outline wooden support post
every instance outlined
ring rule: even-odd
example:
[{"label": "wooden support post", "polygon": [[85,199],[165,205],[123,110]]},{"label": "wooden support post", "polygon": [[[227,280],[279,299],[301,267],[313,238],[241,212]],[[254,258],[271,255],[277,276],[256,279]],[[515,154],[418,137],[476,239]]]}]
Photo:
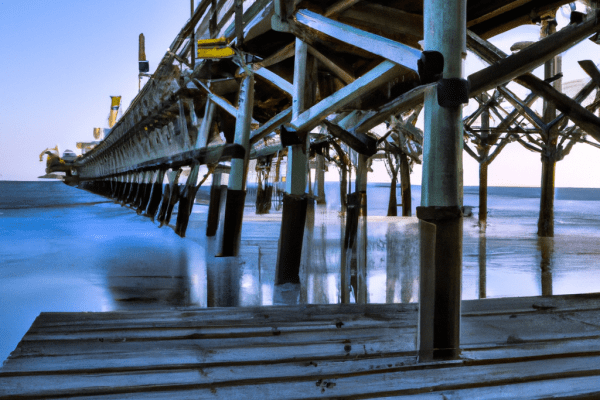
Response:
[{"label": "wooden support post", "polygon": [[482,140],[480,153],[479,172],[479,206],[478,221],[481,232],[486,232],[487,218],[487,196],[488,190],[487,186],[488,170],[488,164],[487,160],[490,148],[489,144],[485,141],[489,136],[489,120],[490,116],[489,112],[489,108],[485,107],[484,111],[481,114],[481,125],[482,133],[481,131]]},{"label": "wooden support post", "polygon": [[221,187],[222,171],[217,168],[212,175],[212,182],[211,186],[208,212],[206,230],[206,236],[210,237],[215,236],[218,227],[219,221],[219,211],[220,201]]},{"label": "wooden support post", "polygon": [[176,170],[170,170],[165,173],[168,179],[168,184],[165,188],[163,195],[163,198],[160,210],[157,219],[161,227],[169,224],[171,216],[172,211],[174,206],[179,199],[179,188],[178,181],[181,173],[181,169],[177,168]]},{"label": "wooden support post", "polygon": [[326,204],[325,189],[324,190],[325,182],[325,160],[323,156],[317,153],[316,158],[317,164],[316,162],[315,179],[315,185],[314,194],[316,197],[317,204]]},{"label": "wooden support post", "polygon": [[215,103],[213,102],[207,97],[204,115],[198,133],[196,144],[196,148],[203,148],[207,146],[210,134],[213,119],[216,107]]},{"label": "wooden support post", "polygon": [[133,174],[131,173],[127,173],[125,177],[125,183],[123,192],[120,198],[121,206],[123,206],[127,203],[127,199],[128,199],[131,192],[132,185],[133,181]]},{"label": "wooden support post", "polygon": [[191,167],[191,170],[180,198],[176,222],[175,233],[181,237],[185,237],[185,235],[192,210],[196,194],[199,188],[198,181],[199,165],[196,164]]},{"label": "wooden support post", "polygon": [[553,290],[552,267],[552,261],[554,250],[554,239],[551,237],[538,237],[538,247],[540,251],[540,270],[541,292],[542,296],[552,296]]},{"label": "wooden support post", "polygon": [[146,210],[146,214],[151,218],[153,222],[162,198],[163,190],[163,183],[166,170],[158,170],[155,180],[152,186],[152,190],[149,203]]},{"label": "wooden support post", "polygon": [[368,241],[367,226],[367,185],[368,163],[368,156],[359,153],[356,179],[355,184],[355,194],[359,200],[358,203],[358,209],[357,238],[356,242],[357,246],[357,252],[356,291],[356,304],[365,304],[368,302],[367,281],[367,245]]},{"label": "wooden support post", "polygon": [[142,200],[138,209],[138,214],[140,214],[146,210],[151,198],[152,188],[157,175],[155,171],[148,172],[148,176],[147,180],[145,184],[144,194],[143,195]]},{"label": "wooden support post", "polygon": [[486,282],[487,272],[486,267],[487,257],[486,234],[485,230],[479,233],[478,253],[479,271],[479,298],[482,299],[486,298]]},{"label": "wooden support post", "polygon": [[224,223],[223,228],[220,248],[217,254],[220,257],[228,257],[237,255],[241,238],[242,223],[246,192],[246,178],[248,166],[250,149],[249,141],[250,133],[250,126],[252,115],[254,95],[254,75],[247,72],[240,87],[239,98],[239,102],[237,111],[234,143],[242,146],[245,150],[243,158],[232,158],[231,163],[231,168],[225,205]]},{"label": "wooden support post", "polygon": [[[428,361],[432,359],[456,359],[459,355],[459,348],[462,260],[462,144],[462,106],[442,107],[438,105],[437,90],[428,90],[425,95],[425,130],[423,151],[422,206],[417,208],[417,216],[431,225],[435,225],[436,237],[435,246],[422,238],[421,251],[435,252],[435,260],[432,264],[424,257],[421,261],[421,280],[418,347],[420,361]],[[463,63],[466,56],[466,0],[424,0],[424,29],[425,49],[442,52],[444,58],[443,78],[463,78]]]},{"label": "wooden support post", "polygon": [[[546,132],[543,151],[541,156],[542,168],[541,187],[540,210],[538,221],[538,236],[543,237],[554,237],[554,208],[555,186],[555,173],[557,157],[558,138],[559,134],[557,125],[555,125]],[[561,72],[561,56],[559,55],[547,61],[544,65],[544,78],[547,79],[552,77]],[[556,106],[551,102],[544,99],[543,106],[543,119],[544,123],[548,124],[556,118]],[[541,38],[547,37],[556,32],[556,21],[553,19],[543,21],[541,30]],[[560,79],[551,83],[557,91],[561,91],[561,81]]]},{"label": "wooden support post", "polygon": [[402,215],[403,216],[412,216],[411,186],[410,175],[410,169],[408,161],[408,157],[403,151],[400,155],[400,166],[401,188]]},{"label": "wooden support post", "polygon": [[[299,283],[299,271],[307,205],[307,199],[305,195],[307,166],[306,143],[288,146],[288,152],[286,178],[286,192],[283,199],[282,221],[278,249],[275,283],[276,285],[288,283]],[[295,51],[294,79],[292,112],[292,120],[297,119],[305,107],[305,93],[307,50],[307,44],[296,38]]]}]

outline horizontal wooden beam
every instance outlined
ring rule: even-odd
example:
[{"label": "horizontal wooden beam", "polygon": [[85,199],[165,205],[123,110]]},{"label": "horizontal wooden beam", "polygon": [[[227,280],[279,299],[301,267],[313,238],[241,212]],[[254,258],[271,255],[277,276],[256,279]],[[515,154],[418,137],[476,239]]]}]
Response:
[{"label": "horizontal wooden beam", "polygon": [[233,158],[243,158],[245,153],[243,146],[236,144],[219,144],[221,145],[210,146],[199,149],[192,150],[152,160],[118,169],[116,172],[108,175],[89,177],[81,177],[81,180],[92,180],[102,178],[108,178],[129,172],[141,172],[159,169],[178,168],[196,163],[203,164],[215,164],[222,161],[227,161]]},{"label": "horizontal wooden beam", "polygon": [[380,4],[369,2],[363,2],[348,10],[341,15],[344,19],[348,18],[359,21],[363,24],[375,25],[380,29],[412,36],[419,39],[423,39],[423,16],[406,12],[392,7],[384,6]]},{"label": "horizontal wooden beam", "polygon": [[296,13],[296,21],[300,24],[320,32],[326,35],[392,61],[416,72],[418,70],[417,63],[421,56],[421,52],[403,44],[372,33],[367,32],[337,21],[332,20],[309,10],[303,9]]}]

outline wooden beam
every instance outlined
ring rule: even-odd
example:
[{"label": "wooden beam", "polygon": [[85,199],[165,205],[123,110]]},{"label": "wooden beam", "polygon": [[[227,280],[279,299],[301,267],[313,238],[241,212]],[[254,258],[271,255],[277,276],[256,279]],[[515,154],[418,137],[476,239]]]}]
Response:
[{"label": "wooden beam", "polygon": [[360,154],[368,156],[374,155],[377,151],[376,145],[377,141],[363,133],[361,134],[353,134],[347,131],[338,125],[330,122],[327,120],[322,121],[328,129],[329,134],[341,140],[345,143],[352,149]]},{"label": "wooden beam", "polygon": [[578,62],[580,66],[592,79],[600,88],[600,72],[594,63],[590,60],[583,60]]},{"label": "wooden beam", "polygon": [[283,78],[276,74],[266,68],[259,68],[261,69],[255,70],[255,74],[260,76],[274,85],[281,90],[285,92],[289,95],[293,95],[293,85],[289,82]]},{"label": "wooden beam", "polygon": [[[592,113],[583,107],[576,101],[561,93],[545,82],[530,73],[514,76],[516,82],[526,87],[535,93],[549,101],[553,102],[557,108],[597,140],[600,138],[600,119]],[[480,38],[475,34],[471,32],[467,32],[467,39],[469,46],[485,61],[493,64],[489,67],[482,70],[485,71],[495,67],[504,61],[523,53],[524,50],[512,56],[507,56],[499,49],[490,43]],[[569,28],[569,26],[527,48],[530,49],[560,34]],[[479,91],[472,86],[471,89],[471,95]],[[482,72],[480,71],[468,77],[472,82],[471,77]],[[560,40],[564,35],[555,39]],[[546,43],[546,47],[551,45]],[[534,50],[532,54],[537,54]],[[587,24],[583,23],[576,26]],[[588,67],[590,65],[583,63]]]},{"label": "wooden beam", "polygon": [[[496,63],[469,76],[469,80],[471,85],[471,94],[476,94],[496,87],[502,84],[534,69],[553,57],[565,51],[586,38],[598,30],[598,21],[595,12],[583,22],[576,25],[570,25],[517,53],[500,60]],[[472,37],[474,34],[467,33],[467,37]]]},{"label": "wooden beam", "polygon": [[375,114],[360,123],[348,131],[355,133],[364,133],[376,126],[386,121],[391,116],[403,111],[411,109],[418,105],[423,103],[425,91],[435,89],[436,83],[431,83],[431,84],[419,86],[399,96],[395,99],[378,108]]},{"label": "wooden beam", "polygon": [[353,27],[349,25],[338,22],[322,16],[309,10],[303,9],[296,12],[296,21],[300,24],[320,32],[331,37],[387,59],[412,70],[417,71],[417,61],[421,56],[421,52],[403,44]]},{"label": "wooden beam", "polygon": [[361,0],[340,0],[329,6],[325,11],[324,16],[326,17],[330,17],[336,14],[342,13],[343,12],[351,7],[360,1]]},{"label": "wooden beam", "polygon": [[211,92],[209,88],[208,88],[197,79],[192,79],[191,82],[193,82],[197,88],[205,91],[210,101],[214,102],[217,105],[226,111],[232,116],[237,117],[237,108],[230,103],[230,102],[223,98]]},{"label": "wooden beam", "polygon": [[557,106],[555,107],[569,117],[572,121],[583,129],[598,141],[600,141],[600,118],[599,118],[574,100],[559,92],[547,83],[528,75],[519,77],[519,83],[527,84],[527,87],[534,91]]},{"label": "wooden beam", "polygon": [[413,36],[419,39],[423,39],[423,19],[422,15],[414,14],[403,11],[396,8],[384,6],[380,4],[368,2],[364,2],[344,12],[341,16],[344,18],[349,18],[355,20],[360,21],[364,24],[375,25],[387,31],[392,31],[403,34]]},{"label": "wooden beam", "polygon": [[295,42],[293,42],[281,49],[265,59],[253,65],[253,69],[257,70],[261,68],[270,66],[278,63],[286,59],[290,58],[294,56],[295,46]]},{"label": "wooden beam", "polygon": [[314,47],[310,46],[308,48],[308,52],[324,65],[339,78],[347,84],[349,84],[355,81],[353,74],[343,68],[339,66],[317,50]]},{"label": "wooden beam", "polygon": [[264,124],[255,130],[251,131],[250,144],[252,145],[256,143],[270,133],[277,129],[283,124],[291,122],[292,113],[292,109],[288,108],[275,116],[268,121]]},{"label": "wooden beam", "polygon": [[344,87],[301,114],[298,117],[291,121],[291,125],[299,132],[305,132],[309,131],[317,125],[330,114],[374,89],[380,85],[402,74],[402,68],[389,61],[385,61],[352,83]]}]

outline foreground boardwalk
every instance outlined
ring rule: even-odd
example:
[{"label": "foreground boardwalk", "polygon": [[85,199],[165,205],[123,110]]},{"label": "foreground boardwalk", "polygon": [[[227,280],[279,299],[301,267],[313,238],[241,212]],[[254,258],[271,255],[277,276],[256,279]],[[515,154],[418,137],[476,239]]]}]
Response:
[{"label": "foreground boardwalk", "polygon": [[461,360],[428,364],[415,364],[417,304],[359,305],[306,305],[242,308],[186,309],[163,311],[89,313],[41,313],[0,371],[0,398],[35,398],[82,397],[121,399],[286,398],[397,398],[453,399],[538,398],[554,397],[599,398],[600,391],[600,294],[475,300],[463,302],[462,335],[462,356]]}]

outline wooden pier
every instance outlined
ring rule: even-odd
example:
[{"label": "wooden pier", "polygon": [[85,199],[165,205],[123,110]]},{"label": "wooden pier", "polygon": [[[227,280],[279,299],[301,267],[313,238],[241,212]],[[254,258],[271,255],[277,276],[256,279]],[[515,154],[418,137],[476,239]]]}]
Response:
[{"label": "wooden pier", "polygon": [[0,398],[204,399],[360,398],[487,399],[596,398],[600,395],[600,293],[580,295],[475,300],[462,302],[461,355],[456,360],[417,364],[417,304],[313,305],[92,313],[41,313],[0,371]]},{"label": "wooden pier", "polygon": [[[166,226],[179,203],[175,231],[184,237],[198,188],[211,173],[213,180],[207,236],[218,236],[218,257],[236,257],[241,243],[249,161],[256,158],[261,192],[260,213],[268,211],[274,183],[282,184],[282,221],[275,264],[277,285],[299,282],[304,233],[315,198],[306,189],[312,162],[322,183],[325,160],[338,166],[345,229],[340,266],[340,302],[349,303],[352,289],[357,303],[366,303],[367,173],[374,158],[386,159],[391,173],[402,175],[402,199],[410,200],[410,162],[423,162],[422,198],[418,210],[421,257],[419,305],[334,305],[85,314],[41,314],[1,372],[3,396],[149,398],[286,398],[353,398],[419,396],[429,398],[600,397],[600,338],[596,314],[600,306],[598,295],[467,301],[461,303],[462,243],[462,150],[480,163],[480,227],[485,232],[487,167],[508,143],[516,142],[543,155],[543,184],[538,236],[553,236],[554,169],[576,142],[600,146],[600,119],[595,113],[600,104],[600,70],[588,59],[579,63],[591,79],[573,99],[561,93],[560,54],[588,38],[600,44],[599,1],[586,2],[586,14],[571,8],[569,24],[557,30],[556,11],[569,0],[504,0],[480,2],[461,0],[388,1],[330,0],[202,0],[191,7],[191,15],[152,74],[140,48],[140,77],[150,78],[104,140],[71,164],[57,163],[69,173],[66,181],[129,206]],[[486,40],[523,24],[540,24],[541,39],[534,43],[515,43],[509,56]],[[468,50],[490,65],[466,77],[462,68]],[[506,86],[513,80],[531,92],[523,101]],[[472,97],[478,101],[477,111],[463,119],[462,110]],[[543,117],[530,108],[538,97],[544,100]],[[543,80],[530,73],[542,64],[546,68]],[[414,125],[422,110],[424,115],[423,132]],[[586,107],[582,105],[595,89],[596,101]],[[395,197],[390,195],[391,213],[397,207]]]}]

